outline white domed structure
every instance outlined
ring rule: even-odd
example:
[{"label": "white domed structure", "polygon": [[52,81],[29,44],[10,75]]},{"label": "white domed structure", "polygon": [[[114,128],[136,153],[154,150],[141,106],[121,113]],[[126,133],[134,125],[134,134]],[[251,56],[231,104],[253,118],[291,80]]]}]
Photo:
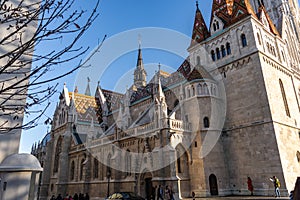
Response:
[{"label": "white domed structure", "polygon": [[37,158],[34,156],[30,154],[27,154],[24,153],[20,154],[13,154],[5,158],[0,165],[0,172],[3,171],[42,171],[42,168]]}]

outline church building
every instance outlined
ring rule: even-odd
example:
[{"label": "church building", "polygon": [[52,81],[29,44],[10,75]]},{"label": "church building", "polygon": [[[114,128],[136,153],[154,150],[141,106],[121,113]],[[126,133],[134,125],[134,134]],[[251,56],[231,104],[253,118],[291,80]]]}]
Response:
[{"label": "church building", "polygon": [[[175,199],[180,199],[215,196],[248,195],[247,177],[251,177],[254,187],[254,195],[273,196],[274,190],[270,177],[277,176],[281,181],[281,194],[286,196],[294,187],[296,179],[300,174],[300,32],[300,14],[297,0],[276,0],[272,1],[254,0],[213,0],[210,23],[206,24],[197,3],[190,47],[188,48],[189,56],[175,72],[169,73],[159,70],[148,82],[143,62],[141,45],[137,53],[137,64],[134,72],[133,85],[123,94],[103,89],[99,84],[92,94],[88,85],[85,94],[79,94],[77,89],[70,93],[65,84],[53,117],[51,137],[45,148],[42,182],[39,195],[41,200],[49,199],[53,194],[62,194],[89,193],[91,199],[102,199],[109,194],[122,191],[133,192],[151,200],[152,188],[160,186],[172,188]],[[34,147],[33,154],[40,150]]]}]

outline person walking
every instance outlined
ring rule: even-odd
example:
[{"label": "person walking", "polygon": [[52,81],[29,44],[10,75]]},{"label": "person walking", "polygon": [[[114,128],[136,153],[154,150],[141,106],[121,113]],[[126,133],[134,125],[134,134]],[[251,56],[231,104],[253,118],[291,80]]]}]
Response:
[{"label": "person walking", "polygon": [[280,192],[279,187],[280,189],[280,183],[279,179],[275,176],[274,176],[271,178],[270,179],[273,183],[275,190],[275,197],[280,197]]},{"label": "person walking", "polygon": [[164,199],[163,196],[164,198],[164,194],[163,187],[160,185],[159,185],[157,191],[157,200],[163,200]]},{"label": "person walking", "polygon": [[249,176],[247,179],[248,190],[252,193],[250,194],[253,195],[253,190],[254,190],[251,178]]},{"label": "person walking", "polygon": [[86,200],[90,200],[89,194],[87,193],[86,192],[84,199]]},{"label": "person walking", "polygon": [[169,187],[167,186],[166,185],[165,192],[165,198],[163,199],[170,200],[171,200],[170,191]]}]

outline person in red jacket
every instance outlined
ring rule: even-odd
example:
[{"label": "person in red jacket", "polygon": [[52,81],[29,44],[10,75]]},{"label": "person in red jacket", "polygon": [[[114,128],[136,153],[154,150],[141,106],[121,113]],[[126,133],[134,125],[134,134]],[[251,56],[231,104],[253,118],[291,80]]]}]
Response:
[{"label": "person in red jacket", "polygon": [[251,178],[249,176],[247,179],[248,189],[251,193],[252,196],[253,194],[253,190],[254,190]]}]

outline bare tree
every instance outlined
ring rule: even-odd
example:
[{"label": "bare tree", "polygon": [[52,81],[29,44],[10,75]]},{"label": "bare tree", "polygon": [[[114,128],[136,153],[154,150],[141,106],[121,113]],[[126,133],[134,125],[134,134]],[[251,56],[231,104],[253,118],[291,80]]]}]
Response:
[{"label": "bare tree", "polygon": [[[91,25],[98,15],[97,11],[100,0],[98,0],[92,10],[88,11],[86,10],[76,9],[76,5],[75,0],[0,0],[0,134],[5,134],[17,129],[28,129],[36,126],[36,122],[42,116],[49,105],[48,100],[56,91],[58,79],[70,74],[85,64],[81,60],[77,60],[76,65],[66,69],[62,69],[62,65],[79,58],[87,52],[88,47],[83,47],[78,44],[79,40]],[[27,124],[22,124],[24,113],[35,115]],[[49,49],[50,43],[58,42],[64,38],[64,43]],[[53,76],[48,74],[54,70],[59,70],[61,74]],[[33,48],[43,48],[43,53],[37,54]],[[40,105],[44,105],[42,109],[38,106],[38,110],[36,105]],[[45,123],[50,123],[47,119]]]}]

